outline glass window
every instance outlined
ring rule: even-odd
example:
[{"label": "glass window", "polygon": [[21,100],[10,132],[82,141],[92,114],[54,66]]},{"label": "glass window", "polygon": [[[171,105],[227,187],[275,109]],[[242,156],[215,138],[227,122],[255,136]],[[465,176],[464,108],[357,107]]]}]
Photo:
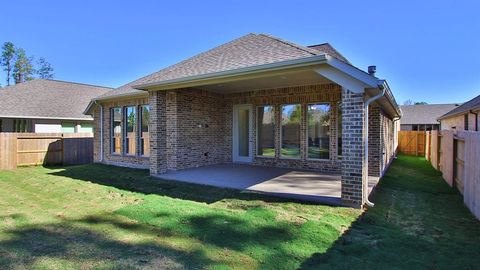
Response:
[{"label": "glass window", "polygon": [[139,108],[140,134],[139,138],[140,154],[143,156],[149,156],[149,124],[150,106],[148,105],[140,105]]},{"label": "glass window", "polygon": [[75,131],[75,123],[69,122],[63,122],[61,125],[61,132],[64,133],[74,133]]},{"label": "glass window", "polygon": [[337,157],[338,159],[342,159],[342,117],[342,103],[340,102],[337,107]]},{"label": "glass window", "polygon": [[291,105],[282,105],[281,126],[281,156],[289,158],[300,158],[300,134],[301,112],[301,104],[293,104]]},{"label": "glass window", "polygon": [[121,108],[117,107],[111,109],[111,148],[112,153],[119,154],[121,153],[121,149],[122,127],[122,115]]},{"label": "glass window", "polygon": [[84,133],[92,133],[94,132],[94,128],[92,124],[82,123],[80,127],[80,128],[79,132]]},{"label": "glass window", "polygon": [[308,158],[317,159],[329,159],[330,135],[330,105],[326,104],[309,104],[307,111],[307,123],[308,125],[307,129],[308,133]]},{"label": "glass window", "polygon": [[27,124],[27,120],[25,119],[15,119],[14,118],[13,123],[14,132],[21,133],[27,132],[28,128]]},{"label": "glass window", "polygon": [[136,108],[133,106],[128,106],[124,108],[125,112],[124,120],[125,122],[124,150],[126,155],[135,155],[136,153],[136,140],[135,142],[137,129],[136,122],[137,124],[136,115]]},{"label": "glass window", "polygon": [[464,130],[469,130],[469,124],[468,113],[464,115],[464,128],[465,126]]},{"label": "glass window", "polygon": [[257,108],[257,156],[275,157],[275,131],[274,110],[274,106],[262,106]]}]

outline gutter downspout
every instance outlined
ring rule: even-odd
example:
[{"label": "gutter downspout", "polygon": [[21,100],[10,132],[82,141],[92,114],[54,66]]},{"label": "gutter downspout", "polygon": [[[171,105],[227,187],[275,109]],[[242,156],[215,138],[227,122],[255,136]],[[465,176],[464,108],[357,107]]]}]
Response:
[{"label": "gutter downspout", "polygon": [[379,85],[382,91],[382,92],[377,95],[370,98],[370,99],[366,100],[364,105],[365,117],[365,140],[364,155],[364,159],[366,170],[366,180],[364,185],[365,191],[367,195],[365,199],[365,204],[369,207],[374,207],[374,203],[370,202],[368,198],[368,194],[369,172],[369,165],[368,148],[369,140],[368,138],[369,134],[368,129],[369,131],[369,105],[374,101],[384,96],[385,92],[385,88],[383,85]]},{"label": "gutter downspout", "polygon": [[104,114],[103,105],[100,104],[96,101],[94,101],[96,105],[99,105],[100,107],[100,160],[99,160],[102,164],[104,155],[103,140],[104,139],[103,132],[103,127],[104,123],[103,122]]},{"label": "gutter downspout", "polygon": [[475,115],[475,131],[478,131],[478,112],[473,112],[473,110],[470,110],[470,113],[474,115]]}]

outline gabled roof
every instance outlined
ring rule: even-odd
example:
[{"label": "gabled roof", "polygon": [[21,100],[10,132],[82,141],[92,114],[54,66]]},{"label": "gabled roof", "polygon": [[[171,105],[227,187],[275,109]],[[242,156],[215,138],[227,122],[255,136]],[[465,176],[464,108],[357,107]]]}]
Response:
[{"label": "gabled roof", "polygon": [[439,124],[437,120],[440,116],[453,109],[458,107],[460,104],[426,104],[424,105],[408,105],[400,106],[403,114],[401,120],[400,119],[401,124]]},{"label": "gabled roof", "polygon": [[[276,72],[296,72],[302,69],[317,73],[322,77],[339,84],[354,92],[363,92],[366,88],[374,91],[368,94],[376,94],[375,91],[385,90],[385,95],[381,100],[386,99],[390,114],[395,117],[400,116],[401,112],[386,82],[352,65],[329,44],[323,44],[307,47],[264,34],[249,34],[192,57],[154,73],[129,83],[98,97],[93,100],[107,100],[111,99],[141,97],[147,96],[146,90],[150,91],[194,87],[205,85],[220,85],[237,81],[271,76]],[[93,106],[92,101],[84,112],[88,114]]]},{"label": "gabled roof", "polygon": [[98,97],[99,100],[104,99],[127,95],[146,95],[143,91],[135,90],[134,86],[162,81],[170,80],[237,69],[268,64],[285,61],[332,53],[332,57],[337,57],[341,60],[348,63],[345,58],[338,53],[331,45],[327,44],[316,45],[312,47],[307,47],[265,34],[257,34],[251,33],[202,53],[187,59],[176,64],[122,86],[104,95]]},{"label": "gabled roof", "polygon": [[52,119],[91,120],[91,117],[83,114],[85,107],[89,104],[90,100],[111,90],[113,88],[85,84],[61,81],[41,79],[35,79],[0,89],[0,117],[9,118],[45,118]]},{"label": "gabled roof", "polygon": [[480,110],[480,95],[464,103],[460,106],[439,117],[439,119],[449,118],[450,117],[466,113],[472,110]]},{"label": "gabled roof", "polygon": [[338,59],[339,60],[349,64],[352,64],[341,54],[332,46],[328,43],[322,43],[324,44],[312,45],[308,46],[308,48],[311,48],[316,50],[322,53],[325,53]]}]

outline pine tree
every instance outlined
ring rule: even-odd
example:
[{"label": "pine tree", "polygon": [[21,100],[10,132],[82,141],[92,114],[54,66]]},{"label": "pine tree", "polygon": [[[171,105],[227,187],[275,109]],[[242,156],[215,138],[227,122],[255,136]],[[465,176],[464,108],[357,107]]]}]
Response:
[{"label": "pine tree", "polygon": [[47,62],[45,58],[41,57],[37,62],[37,64],[38,68],[37,68],[36,72],[39,78],[46,79],[53,79],[54,75],[53,70],[53,68],[49,62]]},{"label": "pine tree", "polygon": [[33,62],[33,58],[31,57],[27,57],[25,52],[22,48],[18,48],[16,51],[16,56],[14,65],[13,70],[13,76],[16,84],[31,80],[34,78],[33,76],[35,72],[32,62]]},{"label": "pine tree", "polygon": [[13,65],[14,59],[16,52],[15,47],[12,42],[5,42],[2,47],[2,52],[0,60],[0,65],[4,67],[4,71],[6,71],[6,78],[7,86],[11,85],[10,84],[10,81],[12,74]]}]

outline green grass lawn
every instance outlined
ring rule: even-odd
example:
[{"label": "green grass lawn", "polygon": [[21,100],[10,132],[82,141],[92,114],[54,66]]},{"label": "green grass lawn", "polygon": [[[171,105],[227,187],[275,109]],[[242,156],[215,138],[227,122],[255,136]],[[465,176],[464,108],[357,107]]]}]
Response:
[{"label": "green grass lawn", "polygon": [[59,168],[32,167],[0,172],[0,269],[252,269],[477,269],[480,265],[480,222],[476,221],[464,206],[460,195],[445,184],[439,175],[421,159],[402,156],[394,163],[378,189],[374,199],[376,206],[364,213],[355,209],[299,203],[245,192],[162,181],[149,177],[147,171],[113,167],[102,165],[89,165]]}]

